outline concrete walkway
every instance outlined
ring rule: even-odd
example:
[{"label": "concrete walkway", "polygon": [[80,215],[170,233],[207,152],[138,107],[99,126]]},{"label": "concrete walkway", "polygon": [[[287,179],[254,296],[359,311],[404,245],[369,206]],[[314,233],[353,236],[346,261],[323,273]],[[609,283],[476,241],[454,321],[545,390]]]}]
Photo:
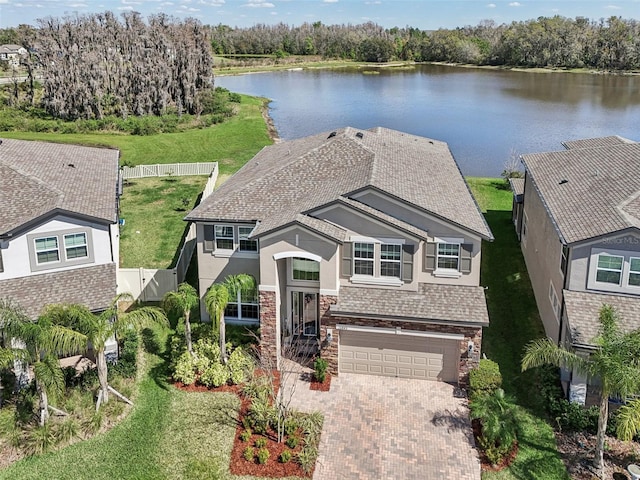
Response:
[{"label": "concrete walkway", "polygon": [[314,476],[314,480],[358,479],[383,480],[387,479],[454,480],[480,480],[480,463],[474,445],[465,399],[454,397],[454,387],[445,383],[349,374],[333,377],[330,392],[311,391],[307,382],[299,381],[293,394],[292,407],[302,411],[320,410],[325,416],[318,460]]}]

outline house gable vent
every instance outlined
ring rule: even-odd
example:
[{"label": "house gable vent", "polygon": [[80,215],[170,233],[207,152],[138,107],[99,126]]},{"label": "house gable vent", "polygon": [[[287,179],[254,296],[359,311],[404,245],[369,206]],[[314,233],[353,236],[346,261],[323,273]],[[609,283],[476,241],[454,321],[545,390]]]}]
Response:
[{"label": "house gable vent", "polygon": [[336,136],[337,132],[336,131],[332,131],[334,132],[331,132],[327,138],[329,139]]},{"label": "house gable vent", "polygon": [[355,135],[357,138],[362,139],[363,137],[363,133],[361,132],[357,132]]}]

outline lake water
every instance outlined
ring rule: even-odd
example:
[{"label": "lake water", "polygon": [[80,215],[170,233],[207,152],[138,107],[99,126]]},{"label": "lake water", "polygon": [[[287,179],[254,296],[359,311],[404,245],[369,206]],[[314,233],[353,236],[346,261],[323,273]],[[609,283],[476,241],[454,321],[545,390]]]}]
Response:
[{"label": "lake water", "polygon": [[379,74],[364,74],[360,69],[284,71],[236,76],[217,76],[214,83],[235,92],[266,97],[272,100],[270,113],[281,139],[293,139],[346,126],[364,129],[381,126],[447,142],[463,173],[476,176],[498,176],[513,151],[518,154],[547,151],[562,150],[562,141],[610,135],[617,135],[640,141],[640,76],[625,76],[558,73],[541,73],[460,68],[435,65],[420,65],[412,70],[381,69]]}]

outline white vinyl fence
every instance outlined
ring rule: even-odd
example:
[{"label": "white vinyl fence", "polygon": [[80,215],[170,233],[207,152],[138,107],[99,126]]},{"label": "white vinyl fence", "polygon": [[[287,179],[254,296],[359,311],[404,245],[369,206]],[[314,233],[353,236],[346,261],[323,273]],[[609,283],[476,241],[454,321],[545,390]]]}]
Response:
[{"label": "white vinyl fence", "polygon": [[211,175],[215,169],[217,173],[218,162],[201,162],[199,163],[182,163],[168,164],[140,165],[133,167],[124,166],[122,169],[122,178],[125,180],[137,178],[151,177],[172,176]]},{"label": "white vinyl fence", "polygon": [[[122,268],[118,269],[118,293],[130,293],[137,300],[145,302],[153,302],[160,301],[166,293],[176,289],[178,284],[183,282],[197,244],[196,235],[196,224],[189,222],[188,231],[185,237],[178,260],[174,268],[168,269]],[[209,177],[202,194],[202,201],[213,192],[218,176],[217,162],[212,162],[213,168],[206,173]]]}]

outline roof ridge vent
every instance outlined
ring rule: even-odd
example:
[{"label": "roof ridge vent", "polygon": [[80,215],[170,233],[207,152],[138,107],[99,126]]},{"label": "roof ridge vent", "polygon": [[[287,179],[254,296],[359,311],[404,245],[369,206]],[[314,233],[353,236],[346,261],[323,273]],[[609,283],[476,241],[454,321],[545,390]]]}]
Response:
[{"label": "roof ridge vent", "polygon": [[337,132],[336,131],[332,131],[327,138],[328,139],[329,139],[336,136],[337,134]]},{"label": "roof ridge vent", "polygon": [[362,132],[357,132],[355,135],[357,138],[362,139],[364,135],[363,134]]}]

